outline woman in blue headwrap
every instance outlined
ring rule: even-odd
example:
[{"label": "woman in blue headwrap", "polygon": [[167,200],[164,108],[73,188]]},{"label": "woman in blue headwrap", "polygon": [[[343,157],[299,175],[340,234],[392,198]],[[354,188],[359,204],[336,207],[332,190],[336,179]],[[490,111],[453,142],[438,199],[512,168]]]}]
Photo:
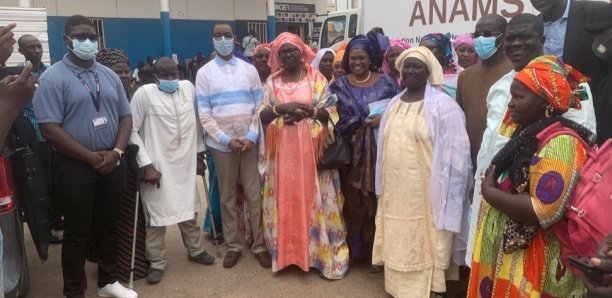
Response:
[{"label": "woman in blue headwrap", "polygon": [[374,186],[376,151],[375,131],[378,127],[380,120],[380,115],[371,115],[376,111],[370,111],[369,105],[373,103],[394,97],[400,91],[396,81],[392,78],[377,71],[382,64],[384,46],[380,46],[380,41],[383,36],[371,36],[380,34],[370,32],[369,37],[362,35],[358,35],[349,42],[342,64],[347,75],[337,78],[330,87],[331,92],[336,94],[338,98],[337,107],[340,118],[336,126],[337,131],[347,140],[351,148],[352,156],[351,162],[345,169],[341,169],[341,180],[342,190],[346,198],[343,213],[347,226],[348,235],[347,239],[352,260],[366,260],[370,263],[375,229],[374,220],[376,213],[376,199]]},{"label": "woman in blue headwrap", "polygon": [[444,76],[444,82],[442,89],[450,96],[455,99],[456,97],[456,93],[458,77],[460,70],[456,63],[457,58],[449,35],[438,33],[432,33],[424,36],[421,41],[420,45],[428,48],[434,55],[442,66]]},{"label": "woman in blue headwrap", "polygon": [[432,52],[442,66],[444,74],[453,74],[457,73],[457,67],[454,60],[453,49],[450,37],[447,35],[439,33],[432,33],[424,36],[421,41],[419,45],[426,47]]}]

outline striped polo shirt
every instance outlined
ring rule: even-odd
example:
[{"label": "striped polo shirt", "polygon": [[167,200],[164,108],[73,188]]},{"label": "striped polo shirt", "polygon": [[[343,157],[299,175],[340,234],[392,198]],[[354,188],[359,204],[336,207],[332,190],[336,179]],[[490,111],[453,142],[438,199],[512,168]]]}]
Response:
[{"label": "striped polo shirt", "polygon": [[214,149],[225,152],[230,152],[228,145],[231,138],[247,139],[256,144],[259,132],[259,118],[256,112],[261,102],[263,95],[260,79],[254,66],[234,57],[227,62],[218,56],[198,70],[196,80],[196,92],[199,116],[204,130],[207,136],[206,144]]}]

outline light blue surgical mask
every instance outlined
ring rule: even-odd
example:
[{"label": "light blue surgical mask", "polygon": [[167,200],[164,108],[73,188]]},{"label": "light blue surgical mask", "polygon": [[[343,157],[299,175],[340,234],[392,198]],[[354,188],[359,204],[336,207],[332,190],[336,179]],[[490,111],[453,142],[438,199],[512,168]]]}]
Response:
[{"label": "light blue surgical mask", "polygon": [[501,33],[498,37],[493,36],[487,37],[481,36],[474,39],[474,47],[477,54],[480,58],[484,60],[488,59],[494,55],[500,46],[496,46],[496,40],[502,35]]},{"label": "light blue surgical mask", "polygon": [[91,60],[95,58],[98,51],[98,42],[87,39],[80,41],[77,39],[72,39],[72,44],[73,48],[69,50],[71,50],[79,59],[84,60]]},{"label": "light blue surgical mask", "polygon": [[158,88],[163,91],[169,93],[173,93],[178,89],[179,85],[179,81],[178,79],[172,80],[166,80],[158,79],[159,83],[158,84]]},{"label": "light blue surgical mask", "polygon": [[234,47],[234,39],[232,38],[223,37],[219,37],[217,38],[213,38],[214,47],[217,53],[222,56],[226,56],[230,55],[233,51]]}]

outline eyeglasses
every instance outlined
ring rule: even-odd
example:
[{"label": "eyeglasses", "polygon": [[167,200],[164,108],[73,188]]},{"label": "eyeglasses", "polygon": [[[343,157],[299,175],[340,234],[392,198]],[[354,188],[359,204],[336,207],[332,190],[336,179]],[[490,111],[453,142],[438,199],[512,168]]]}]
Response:
[{"label": "eyeglasses", "polygon": [[97,41],[98,39],[98,38],[97,34],[73,34],[75,35],[70,35],[70,38],[74,40],[75,39],[81,42],[82,42],[88,39],[91,41]]},{"label": "eyeglasses", "polygon": [[502,35],[504,33],[500,32],[483,31],[481,32],[477,32],[471,33],[472,38],[485,37],[496,37],[496,38]]}]

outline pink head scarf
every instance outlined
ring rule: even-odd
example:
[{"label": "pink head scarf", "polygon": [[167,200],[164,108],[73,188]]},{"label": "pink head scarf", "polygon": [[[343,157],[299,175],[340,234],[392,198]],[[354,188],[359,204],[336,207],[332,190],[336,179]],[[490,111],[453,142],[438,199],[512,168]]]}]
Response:
[{"label": "pink head scarf", "polygon": [[470,33],[466,33],[456,37],[453,41],[452,39],[452,45],[455,49],[463,44],[467,44],[473,46],[474,39]]},{"label": "pink head scarf", "polygon": [[390,40],[390,46],[384,54],[383,59],[383,66],[382,64],[383,73],[387,75],[391,73],[392,69],[393,66],[388,64],[386,59],[387,55],[387,54],[391,48],[395,47],[399,47],[403,49],[404,50],[411,48],[411,45],[402,39],[395,38]]},{"label": "pink head scarf", "polygon": [[276,39],[269,44],[272,52],[269,60],[268,64],[271,68],[273,73],[278,71],[280,68],[279,51],[282,46],[286,44],[290,44],[296,46],[300,51],[302,55],[304,61],[303,62],[304,65],[309,65],[314,60],[315,55],[311,48],[304,43],[300,37],[292,33],[284,32],[277,36]]}]

